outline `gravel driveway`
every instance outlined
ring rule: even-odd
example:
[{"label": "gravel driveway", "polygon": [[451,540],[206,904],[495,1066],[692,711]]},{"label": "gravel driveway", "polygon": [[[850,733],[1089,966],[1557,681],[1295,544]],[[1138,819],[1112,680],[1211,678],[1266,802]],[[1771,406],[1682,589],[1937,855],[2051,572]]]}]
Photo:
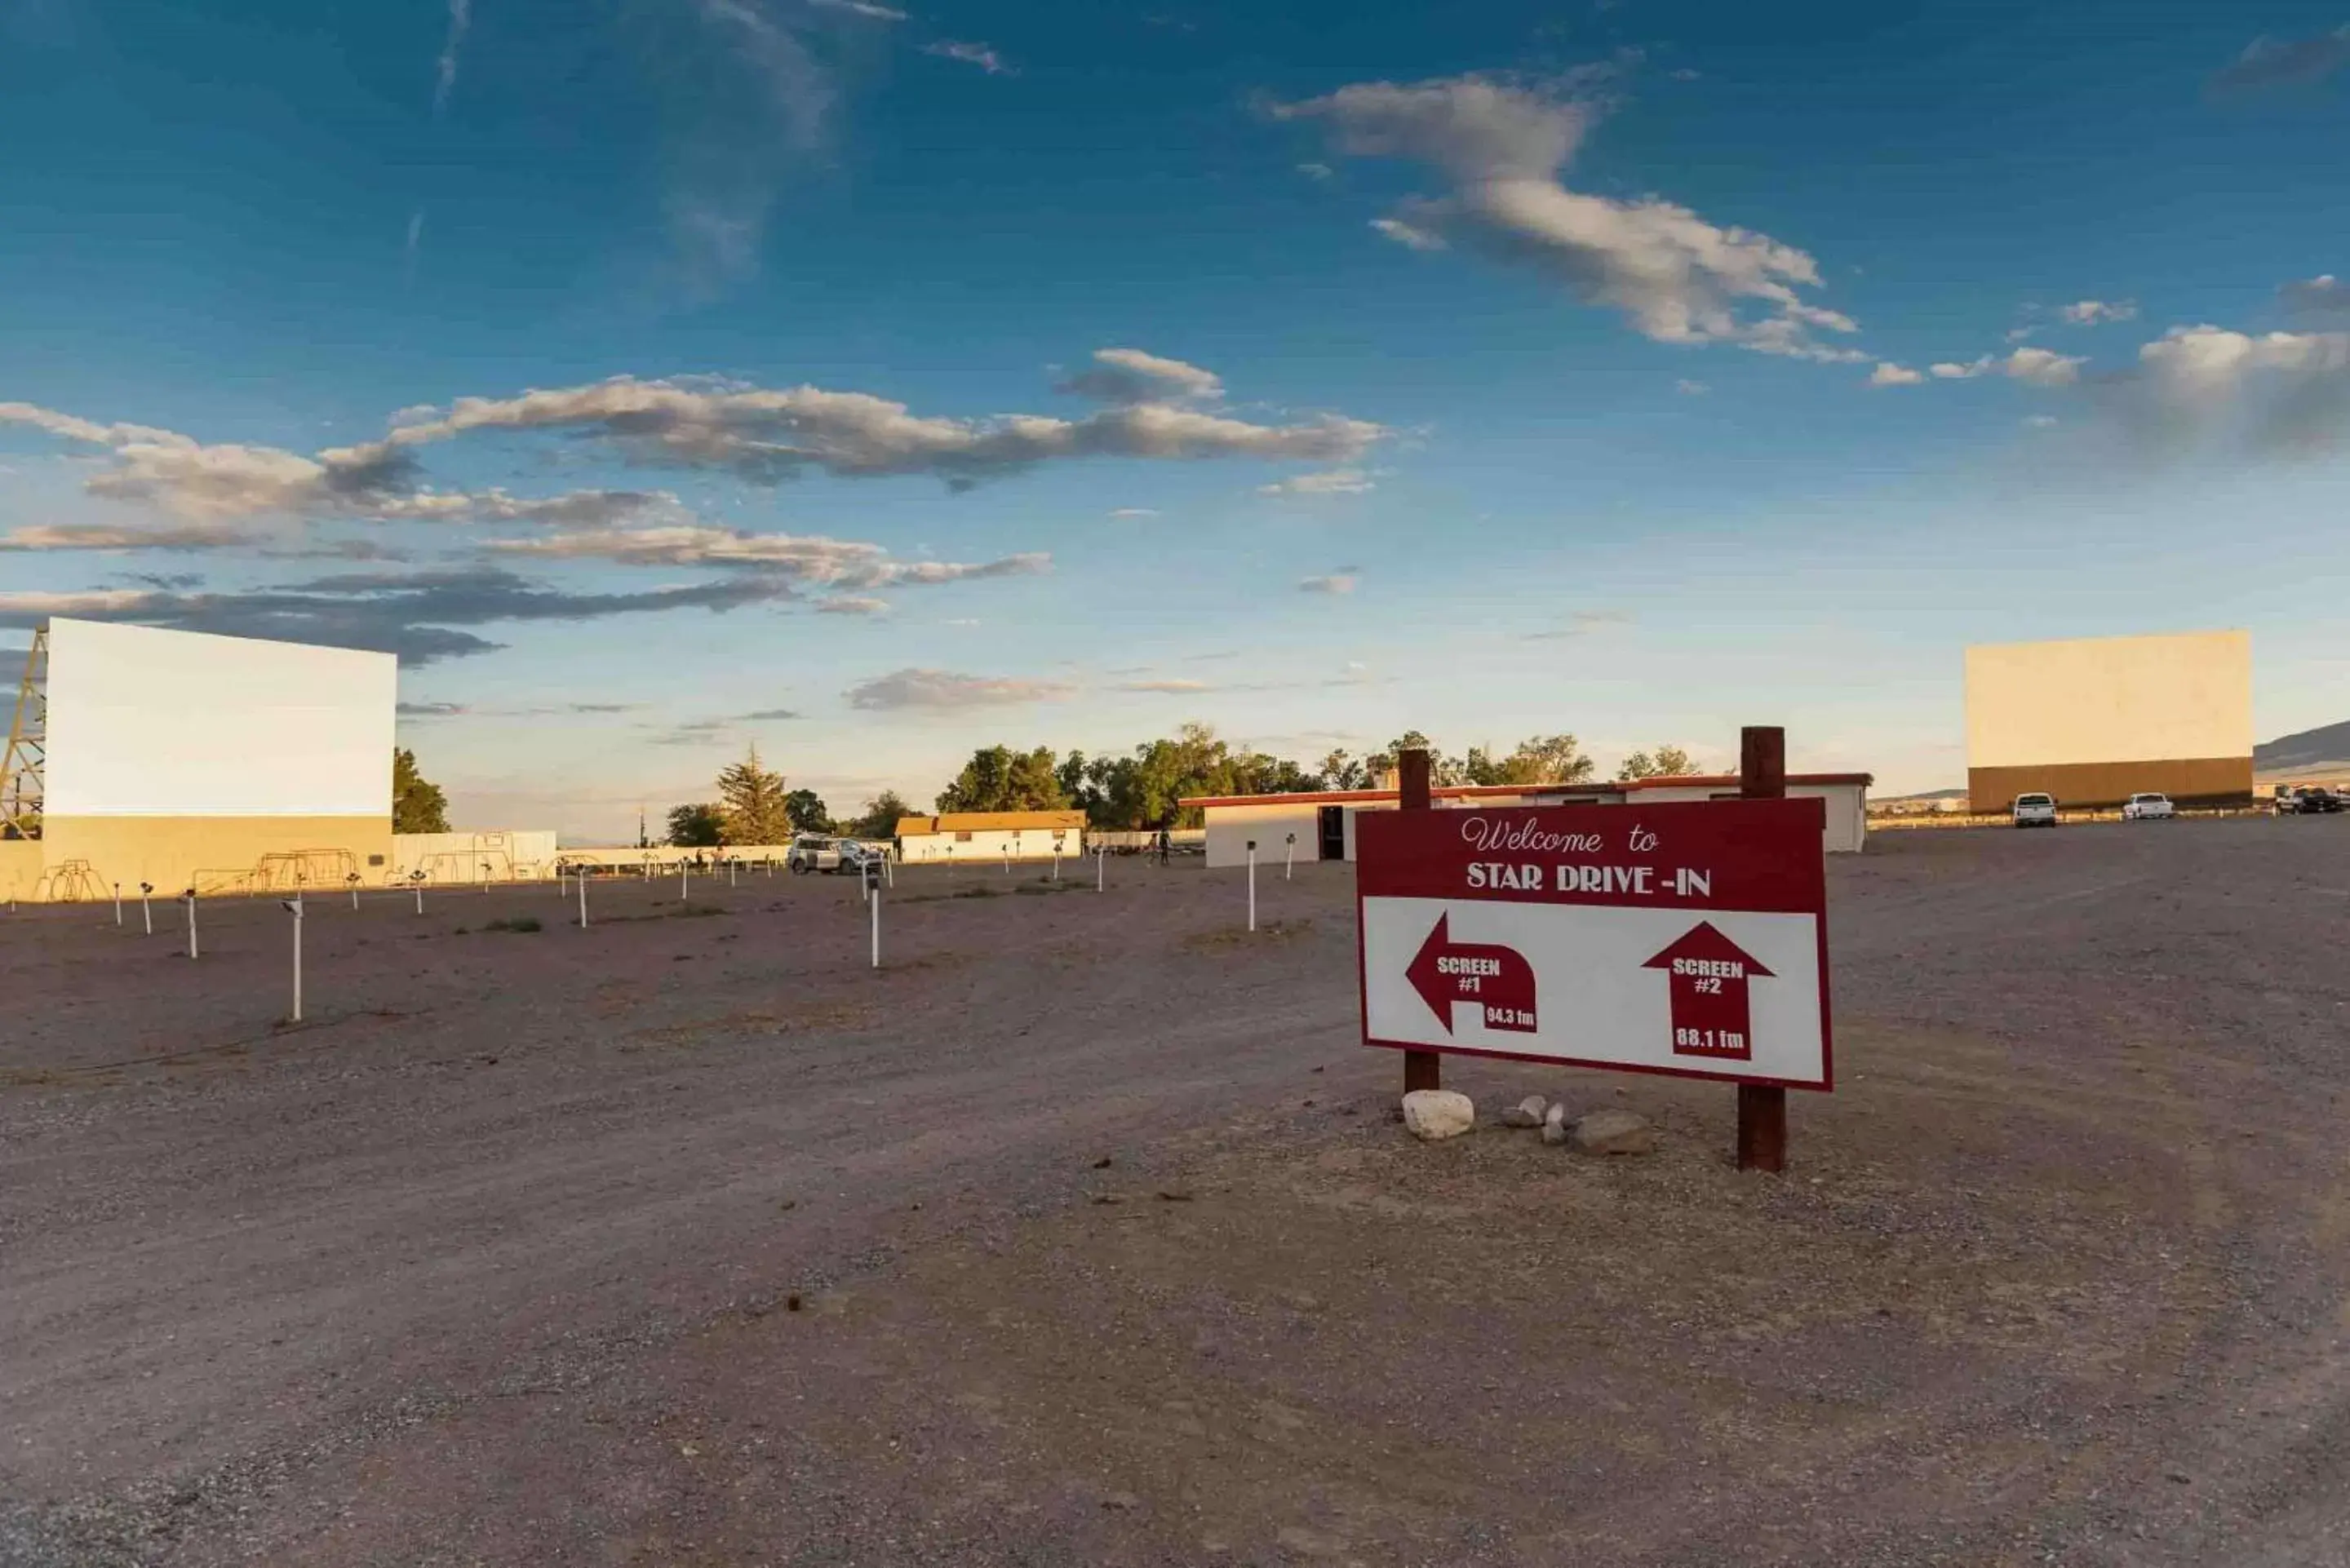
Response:
[{"label": "gravel driveway", "polygon": [[0,1563],[2278,1563],[2350,1561],[2350,818],[1886,834],[1830,867],[1839,1092],[1792,1097],[1793,1167],[1780,1179],[1731,1169],[1731,1092],[1717,1085],[1455,1060],[1446,1076],[1491,1112],[1531,1090],[1639,1112],[1662,1129],[1657,1154],[1596,1160],[1499,1130],[1421,1147],[1388,1121],[1400,1065],[1356,1044],[1350,872],[1316,865],[1260,884],[1269,932],[1243,933],[1237,874],[1113,862],[1108,893],[985,874],[910,873],[884,905],[889,967],[871,974],[855,887],[832,879],[599,885],[587,931],[551,889],[316,902],[307,924],[309,1023],[284,1028],[286,918],[270,902],[206,906],[202,961],[177,956],[177,910],[148,939],[100,909],[24,909],[0,923]]}]

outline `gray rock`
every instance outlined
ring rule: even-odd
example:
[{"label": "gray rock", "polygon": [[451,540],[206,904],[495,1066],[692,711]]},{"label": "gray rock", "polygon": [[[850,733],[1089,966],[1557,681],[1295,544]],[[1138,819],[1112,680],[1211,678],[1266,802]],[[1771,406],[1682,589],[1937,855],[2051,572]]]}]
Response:
[{"label": "gray rock", "polygon": [[1542,1125],[1549,1104],[1543,1096],[1529,1096],[1517,1104],[1503,1110],[1501,1115],[1501,1121],[1505,1127],[1532,1128]]},{"label": "gray rock", "polygon": [[1436,1141],[1455,1137],[1474,1129],[1476,1107],[1467,1096],[1445,1090],[1420,1090],[1404,1095],[1401,1105],[1405,1127],[1414,1137],[1424,1141]]},{"label": "gray rock", "polygon": [[1574,1125],[1574,1140],[1576,1147],[1586,1153],[1607,1155],[1636,1155],[1652,1152],[1656,1143],[1654,1128],[1644,1117],[1623,1110],[1604,1109],[1587,1114]]}]

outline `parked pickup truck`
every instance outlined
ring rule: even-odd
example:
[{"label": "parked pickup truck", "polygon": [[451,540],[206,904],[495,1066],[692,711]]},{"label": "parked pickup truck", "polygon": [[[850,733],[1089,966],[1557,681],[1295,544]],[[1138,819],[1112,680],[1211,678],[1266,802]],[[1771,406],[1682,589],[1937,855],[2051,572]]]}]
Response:
[{"label": "parked pickup truck", "polygon": [[2015,827],[2053,826],[2057,825],[2057,805],[2053,796],[2043,793],[2028,793],[2016,796],[2012,805],[2012,823]]},{"label": "parked pickup truck", "polygon": [[2157,792],[2145,792],[2132,794],[2121,810],[2124,821],[2173,820],[2177,815],[2175,805],[2166,794]]}]

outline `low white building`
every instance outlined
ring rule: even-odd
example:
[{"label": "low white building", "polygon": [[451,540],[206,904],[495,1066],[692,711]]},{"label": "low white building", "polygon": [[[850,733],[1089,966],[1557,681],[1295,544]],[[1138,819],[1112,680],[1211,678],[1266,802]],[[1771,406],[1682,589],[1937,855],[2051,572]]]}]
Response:
[{"label": "low white building", "polygon": [[942,863],[996,865],[1006,861],[1049,861],[1055,858],[1073,859],[1084,854],[1085,813],[1073,810],[987,813],[951,813],[899,819],[896,837],[899,858],[905,864]]},{"label": "low white building", "polygon": [[[1354,819],[1358,811],[1399,809],[1399,792],[1386,789],[1186,798],[1180,805],[1202,810],[1206,833],[1206,864],[1211,867],[1245,866],[1252,840],[1259,865],[1277,865],[1292,855],[1298,861],[1356,859]],[[1430,792],[1436,808],[1630,804],[1738,798],[1740,783],[1735,776],[1694,775],[1568,785],[1442,786]],[[1829,853],[1857,853],[1866,846],[1867,789],[1874,776],[1865,774],[1790,774],[1785,782],[1789,798],[1820,798],[1827,804],[1823,849]]]}]

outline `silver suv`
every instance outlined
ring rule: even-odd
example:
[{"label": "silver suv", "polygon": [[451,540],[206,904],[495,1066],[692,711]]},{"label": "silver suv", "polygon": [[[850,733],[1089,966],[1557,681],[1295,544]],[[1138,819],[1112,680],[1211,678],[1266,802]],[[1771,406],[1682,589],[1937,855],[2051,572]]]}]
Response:
[{"label": "silver suv", "polygon": [[794,874],[806,874],[812,872],[837,872],[842,868],[843,840],[822,836],[802,835],[793,840],[786,856],[787,869]]},{"label": "silver suv", "polygon": [[812,872],[858,874],[870,863],[878,864],[888,853],[881,847],[858,840],[827,836],[803,835],[795,838],[786,855],[787,868],[796,875]]}]

